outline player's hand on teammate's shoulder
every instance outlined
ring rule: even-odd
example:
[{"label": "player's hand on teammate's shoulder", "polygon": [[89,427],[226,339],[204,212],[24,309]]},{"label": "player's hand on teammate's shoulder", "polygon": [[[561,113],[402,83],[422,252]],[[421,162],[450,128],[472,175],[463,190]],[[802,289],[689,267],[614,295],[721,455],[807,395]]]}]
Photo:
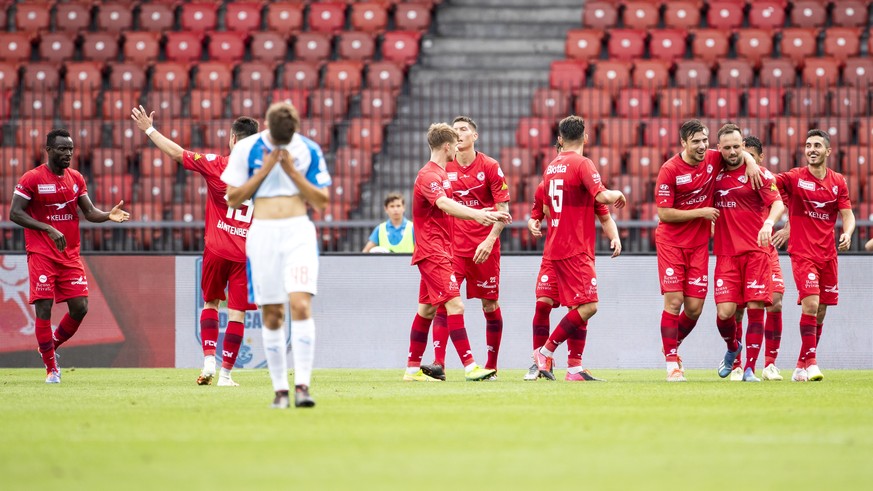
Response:
[{"label": "player's hand on teammate's shoulder", "polygon": [[753,189],[756,190],[760,189],[763,185],[764,170],[758,165],[754,158],[748,152],[744,152],[744,157],[746,165],[746,175]]},{"label": "player's hand on teammate's shoulder", "polygon": [[130,214],[122,209],[124,202],[122,199],[117,205],[113,207],[109,213],[109,219],[114,222],[120,223],[126,221],[130,220]]}]

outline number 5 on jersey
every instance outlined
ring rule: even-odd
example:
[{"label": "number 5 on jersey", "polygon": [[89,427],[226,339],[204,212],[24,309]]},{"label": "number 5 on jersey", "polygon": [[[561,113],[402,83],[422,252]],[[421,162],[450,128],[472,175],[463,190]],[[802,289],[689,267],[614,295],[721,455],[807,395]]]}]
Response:
[{"label": "number 5 on jersey", "polygon": [[563,179],[554,179],[550,181],[549,191],[549,195],[551,199],[553,211],[560,214],[562,206],[563,190]]},{"label": "number 5 on jersey", "polygon": [[245,201],[236,209],[228,207],[226,218],[235,220],[246,223],[251,223],[253,212],[253,203],[251,199]]}]

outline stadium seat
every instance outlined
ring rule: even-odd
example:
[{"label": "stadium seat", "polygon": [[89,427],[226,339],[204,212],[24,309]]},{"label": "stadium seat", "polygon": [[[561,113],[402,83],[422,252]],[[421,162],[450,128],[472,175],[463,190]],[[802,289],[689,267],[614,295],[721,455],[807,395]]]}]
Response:
[{"label": "stadium seat", "polygon": [[167,61],[190,62],[200,60],[203,52],[203,38],[201,33],[187,32],[181,31],[179,32],[169,32],[165,34],[166,40],[165,49]]},{"label": "stadium seat", "polygon": [[388,23],[388,14],[386,9],[381,4],[369,2],[360,2],[351,5],[350,18],[350,24],[353,30],[375,34],[379,34],[385,31]]},{"label": "stadium seat", "polygon": [[565,53],[568,59],[579,60],[585,62],[598,59],[601,52],[603,38],[604,34],[603,31],[591,29],[584,29],[580,30],[572,30],[568,31],[565,43]]},{"label": "stadium seat", "polygon": [[554,89],[542,88],[538,88],[534,93],[531,100],[531,112],[532,116],[546,118],[559,119],[567,115],[570,107],[570,98],[569,93]]},{"label": "stadium seat", "polygon": [[13,62],[21,62],[29,60],[31,55],[31,44],[32,34],[19,32],[0,32],[0,61]]},{"label": "stadium seat", "polygon": [[303,12],[305,5],[297,2],[279,2],[275,3],[270,3],[267,8],[267,16],[266,14],[267,28],[271,31],[282,33],[291,33],[301,31],[303,26]]},{"label": "stadium seat", "polygon": [[[139,149],[148,143],[148,137],[141,131],[131,124],[128,115],[128,120],[122,120],[108,123],[110,130],[112,146],[120,148],[135,149]],[[158,123],[163,128],[164,124]],[[148,110],[150,111],[153,109],[149,107]],[[162,128],[162,133],[165,131]]]},{"label": "stadium seat", "polygon": [[[614,189],[621,191],[626,197],[629,203],[638,203],[645,202],[650,195],[647,191],[650,180],[646,178],[634,175],[623,175],[613,174],[609,179],[607,188]],[[660,166],[661,161],[654,165]],[[614,208],[609,211],[619,211]],[[629,209],[624,212],[629,214]],[[625,219],[629,218],[628,215]]]},{"label": "stadium seat", "polygon": [[785,0],[757,0],[754,2],[750,2],[749,17],[749,24],[752,28],[763,29],[772,31],[782,28],[785,24],[786,17],[785,14]]},{"label": "stadium seat", "polygon": [[68,90],[74,90],[78,91],[91,90],[95,88],[100,88],[102,84],[102,75],[103,67],[102,63],[92,62],[75,62],[66,64],[65,87]]},{"label": "stadium seat", "polygon": [[699,92],[697,88],[663,88],[658,93],[659,108],[661,117],[676,118],[687,118],[692,117],[698,114],[698,96]]},{"label": "stadium seat", "polygon": [[[93,189],[89,189],[89,195],[92,201],[100,201],[109,204],[115,204],[123,200],[127,203],[133,202],[133,176],[128,174],[108,174],[104,175],[94,176]],[[92,157],[92,169],[95,164],[96,157]]]},{"label": "stadium seat", "polygon": [[152,62],[158,58],[160,47],[159,41],[160,37],[160,33],[156,32],[126,32],[124,35],[125,42],[123,51],[125,61],[133,63],[140,63],[140,64]]},{"label": "stadium seat", "polygon": [[177,91],[160,91],[152,90],[147,94],[145,107],[150,111],[157,111],[161,116],[162,121],[168,118],[182,118],[183,98]]},{"label": "stadium seat", "polygon": [[75,34],[71,34],[66,32],[56,32],[52,33],[44,33],[40,36],[39,49],[39,55],[42,60],[53,62],[59,62],[69,60],[73,58],[75,46]]},{"label": "stadium seat", "polygon": [[783,146],[789,149],[799,149],[805,141],[807,132],[810,128],[810,120],[804,117],[784,117],[773,119],[773,134],[772,143],[778,146]]},{"label": "stadium seat", "polygon": [[651,57],[671,62],[677,60],[684,58],[687,46],[687,32],[683,30],[660,29],[650,31],[649,48]]},{"label": "stadium seat", "polygon": [[5,89],[16,89],[19,82],[18,69],[17,65],[8,63],[0,63],[0,90]]},{"label": "stadium seat", "polygon": [[720,60],[718,64],[717,75],[717,81],[719,86],[735,88],[738,87],[747,87],[751,85],[754,79],[754,72],[753,67],[750,61],[745,59],[730,59]]},{"label": "stadium seat", "polygon": [[310,3],[308,11],[308,21],[309,29],[313,31],[332,34],[337,33],[343,30],[346,22],[345,15],[346,5],[335,3]]},{"label": "stadium seat", "polygon": [[188,63],[159,62],[155,64],[152,70],[152,89],[160,91],[173,91],[184,92],[190,87],[189,78]]},{"label": "stadium seat", "polygon": [[334,164],[331,170],[331,176],[344,177],[353,177],[362,180],[368,180],[372,173],[373,164],[372,161],[372,153],[367,150],[350,148],[345,146],[338,149],[334,157],[331,161]]},{"label": "stadium seat", "polygon": [[[34,153],[27,147],[18,147],[2,146],[0,149],[0,196],[3,202],[11,202],[14,189],[20,176],[33,167],[34,159]],[[6,221],[7,217],[3,214],[2,221]]]},{"label": "stadium seat", "polygon": [[516,134],[516,145],[525,148],[536,149],[546,145],[550,145],[554,143],[552,134],[553,124],[552,120],[543,118],[523,117],[519,119]]},{"label": "stadium seat", "polygon": [[616,112],[618,116],[626,118],[642,118],[651,116],[653,108],[652,93],[651,89],[628,88],[620,89],[616,102]]},{"label": "stadium seat", "polygon": [[668,85],[670,81],[670,63],[660,60],[636,60],[633,64],[633,86],[649,89],[656,89]]},{"label": "stadium seat", "polygon": [[45,31],[49,29],[51,20],[50,15],[52,6],[52,2],[25,2],[25,3],[16,3],[15,26],[18,31],[29,32]]},{"label": "stadium seat", "polygon": [[634,146],[629,149],[626,162],[627,166],[627,173],[632,176],[638,176],[647,179],[652,179],[656,178],[661,165],[665,162],[664,153],[660,148],[649,146]]},{"label": "stadium seat", "polygon": [[585,152],[590,154],[589,158],[593,161],[600,175],[603,182],[607,182],[613,175],[622,174],[622,149],[611,147],[598,146]]},{"label": "stadium seat", "polygon": [[141,64],[133,63],[111,63],[107,65],[109,72],[109,85],[111,89],[138,89],[145,88],[146,82],[146,76],[144,68]]},{"label": "stadium seat", "polygon": [[[124,120],[130,117],[132,108],[137,107],[140,102],[140,94],[139,90],[110,90],[101,92],[102,98],[102,115],[105,120]],[[150,107],[145,109],[151,111]]]},{"label": "stadium seat", "polygon": [[744,18],[744,2],[740,2],[727,0],[708,1],[709,7],[707,14],[707,22],[709,27],[714,29],[727,30],[737,29],[742,25]]},{"label": "stadium seat", "polygon": [[860,90],[854,87],[838,87],[833,89],[830,100],[830,115],[843,115],[849,117],[865,116],[869,115],[869,99],[867,90]]},{"label": "stadium seat", "polygon": [[133,10],[129,6],[119,2],[102,2],[96,14],[97,24],[99,32],[119,33],[132,30],[133,26]]},{"label": "stadium seat", "polygon": [[864,0],[841,0],[833,3],[832,18],[833,26],[852,27],[863,27],[867,25],[868,19],[868,10],[867,6],[870,1]]},{"label": "stadium seat", "polygon": [[107,32],[102,32],[92,33],[86,32],[82,34],[82,55],[85,60],[94,61],[113,61],[117,59],[119,51],[119,38],[118,34]]},{"label": "stadium seat", "polygon": [[780,46],[782,56],[788,57],[796,63],[802,62],[809,58],[816,56],[817,44],[817,35],[815,29],[797,28],[791,28],[783,30]]},{"label": "stadium seat", "polygon": [[[175,173],[170,176],[160,175],[142,176],[137,184],[139,189],[138,201],[148,203],[158,203],[161,205],[171,205],[174,198],[174,194],[173,190],[175,178]],[[174,171],[176,163],[165,155],[160,161],[162,166],[165,165]],[[167,164],[162,163],[168,160]]]},{"label": "stadium seat", "polygon": [[374,89],[366,89],[361,92],[360,105],[362,117],[381,121],[386,123],[394,118],[396,111],[396,99],[394,95],[390,90]]},{"label": "stadium seat", "polygon": [[[675,147],[675,141],[677,141],[679,133],[679,129],[685,118],[673,118],[663,116],[659,118],[650,118],[645,121],[645,126],[643,130],[643,145],[660,148],[667,149]],[[711,130],[710,133],[715,133]]]},{"label": "stadium seat", "polygon": [[331,187],[331,204],[346,205],[353,207],[357,206],[360,199],[360,180],[354,176],[338,176],[332,179],[333,183]]},{"label": "stadium seat", "polygon": [[803,28],[820,27],[824,26],[827,19],[826,5],[818,0],[794,0],[791,12],[791,25]]},{"label": "stadium seat", "polygon": [[275,80],[275,74],[272,66],[261,62],[255,61],[244,63],[238,65],[237,78],[237,83],[239,88],[245,90],[251,90],[259,92],[273,88]]},{"label": "stadium seat", "polygon": [[173,10],[169,5],[151,2],[149,3],[144,3],[140,5],[137,20],[138,29],[140,30],[156,32],[172,30],[174,23],[174,15]]},{"label": "stadium seat", "polygon": [[224,25],[227,30],[243,33],[247,33],[259,31],[261,27],[261,12],[263,5],[261,2],[238,2],[234,1],[225,3],[226,12],[225,10]]},{"label": "stadium seat", "polygon": [[[762,140],[766,149],[770,136],[772,124],[770,119],[759,118],[755,117],[740,117],[733,120],[741,129],[744,137],[749,136],[755,136]],[[711,133],[715,133],[725,121],[715,121],[710,124]]]},{"label": "stadium seat", "polygon": [[190,96],[190,117],[199,121],[206,121],[222,117],[223,115],[225,93],[213,90],[192,90]]},{"label": "stadium seat", "polygon": [[587,63],[575,60],[556,60],[551,62],[550,69],[549,86],[554,89],[569,91],[575,90],[586,85],[586,79]]},{"label": "stadium seat", "polygon": [[348,60],[359,60],[366,61],[372,59],[375,53],[375,41],[372,34],[365,32],[355,31],[341,33],[337,37],[337,51],[340,58]]},{"label": "stadium seat", "polygon": [[[246,112],[231,112],[231,118],[226,119],[220,118],[202,122],[203,138],[202,142],[205,147],[219,149],[227,149],[229,145],[229,140],[231,133],[231,128],[235,118],[250,115]],[[227,150],[217,153],[224,154]],[[230,95],[237,94],[235,92]],[[260,119],[259,115],[256,119]]]},{"label": "stadium seat", "polygon": [[764,87],[762,88],[751,88],[747,90],[746,95],[747,111],[749,117],[759,117],[768,118],[781,116],[784,110],[783,101],[783,89],[774,87]]},{"label": "stadium seat", "polygon": [[[205,215],[205,194],[196,198],[186,199],[184,203],[175,203],[171,205],[170,215],[172,220],[186,223],[203,222]],[[194,182],[193,187],[197,184],[205,190],[205,184],[202,179],[198,178],[188,180]],[[187,238],[188,242],[192,240],[193,234],[183,234],[183,238],[187,235],[191,235]],[[190,229],[185,229],[184,232],[189,232]]]},{"label": "stadium seat", "polygon": [[795,157],[798,152],[794,149],[790,149],[783,147],[772,145],[767,145],[764,150],[764,157],[763,166],[767,169],[774,173],[784,172],[789,170],[795,166]]},{"label": "stadium seat", "polygon": [[621,29],[614,29],[609,31],[609,38],[607,44],[607,51],[611,60],[625,60],[632,61],[641,58],[645,52],[646,38],[646,32],[641,30]]},{"label": "stadium seat", "polygon": [[380,152],[382,147],[384,136],[384,129],[383,124],[380,120],[361,118],[352,118],[349,122],[348,134],[346,140],[351,148],[368,150],[374,153]]},{"label": "stadium seat", "polygon": [[333,139],[333,135],[334,125],[332,121],[328,119],[316,118],[306,118],[301,123],[301,134],[314,141],[324,148],[329,148]]},{"label": "stadium seat", "polygon": [[171,177],[176,175],[177,171],[177,163],[170,157],[154,146],[145,148],[140,151],[140,163],[139,168],[141,177],[153,177],[158,176]]},{"label": "stadium seat", "polygon": [[817,122],[817,127],[823,129],[829,134],[831,141],[831,146],[840,149],[851,143],[852,135],[852,130],[854,123],[851,118],[836,116],[831,117],[820,117]]},{"label": "stadium seat", "polygon": [[58,30],[67,31],[75,31],[73,32],[83,31],[89,28],[91,20],[90,5],[86,5],[71,2],[69,3],[58,3],[55,8],[55,25]]},{"label": "stadium seat", "polygon": [[382,52],[383,60],[400,63],[408,66],[415,63],[418,57],[420,33],[409,31],[393,31],[384,33],[382,43]]},{"label": "stadium seat", "polygon": [[215,29],[217,25],[217,11],[220,3],[196,2],[194,3],[183,3],[181,6],[181,13],[180,17],[182,30],[194,32],[207,32]]},{"label": "stadium seat", "polygon": [[[869,182],[870,170],[873,169],[873,149],[868,145],[848,145],[843,148],[843,161],[842,170],[847,178],[857,179],[862,186],[866,186]],[[857,218],[868,220],[873,220],[873,203],[867,203],[870,209],[866,215]]]},{"label": "stadium seat", "polygon": [[59,65],[53,63],[39,62],[24,64],[23,67],[22,78],[25,89],[33,89],[37,90],[54,89],[58,87],[61,79],[59,73]]},{"label": "stadium seat", "polygon": [[630,63],[622,61],[609,61],[601,60],[596,65],[592,76],[594,86],[600,88],[606,88],[610,93],[615,94],[621,89],[627,87],[630,81]]},{"label": "stadium seat", "polygon": [[818,88],[823,88],[835,86],[839,77],[839,62],[831,58],[811,58],[806,60],[802,73],[802,79],[804,83]]},{"label": "stadium seat", "polygon": [[700,12],[701,10],[697,1],[684,1],[680,0],[666,2],[664,13],[664,23],[667,28],[689,29],[698,27],[700,23]]},{"label": "stadium seat", "polygon": [[304,32],[296,35],[294,46],[295,59],[301,61],[322,62],[330,58],[332,49],[331,36],[327,34],[318,32]]},{"label": "stadium seat", "polygon": [[578,89],[575,93],[575,113],[583,115],[587,118],[599,118],[611,116],[612,111],[612,96],[609,90],[598,88],[590,88],[585,87]]},{"label": "stadium seat", "polygon": [[273,63],[282,61],[285,59],[288,49],[287,37],[283,34],[276,32],[256,32],[252,34],[250,43],[252,59],[256,61],[260,61]]},{"label": "stadium seat", "polygon": [[308,115],[309,111],[309,90],[305,89],[277,89],[272,91],[271,99],[271,103],[282,102],[290,103],[295,106],[301,116]]},{"label": "stadium seat", "polygon": [[679,60],[676,64],[674,79],[677,86],[682,87],[709,87],[712,75],[711,70],[711,66],[707,63],[696,60]]},{"label": "stadium seat", "polygon": [[368,64],[366,78],[368,87],[372,88],[387,89],[396,92],[402,88],[405,77],[402,67],[395,63],[386,61],[378,61]]},{"label": "stadium seat", "polygon": [[35,92],[26,91],[21,93],[19,107],[19,114],[21,118],[28,119],[52,119],[56,113],[56,109],[54,93],[48,90],[39,90]]},{"label": "stadium seat", "polygon": [[728,32],[720,29],[699,29],[694,31],[694,36],[692,42],[692,57],[711,64],[717,60],[726,57],[728,53],[730,44]]},{"label": "stadium seat", "polygon": [[586,1],[583,5],[582,20],[583,26],[595,29],[602,29],[614,27],[617,24],[618,16],[617,6],[608,0],[604,1]]},{"label": "stadium seat", "polygon": [[429,27],[431,22],[431,16],[430,7],[424,3],[398,3],[395,8],[394,17],[394,24],[396,29],[400,30],[426,32]]},{"label": "stadium seat", "polygon": [[[523,177],[532,175],[536,175],[536,160],[534,152],[530,148],[514,147],[504,147],[500,149],[499,160],[501,168],[506,174],[511,186],[520,184]],[[521,191],[520,189],[516,189],[516,195]]]},{"label": "stadium seat", "polygon": [[639,144],[639,131],[641,127],[641,123],[639,119],[609,118],[605,118],[600,121],[598,130],[600,145],[612,147],[619,147],[624,148],[630,146],[635,146]]},{"label": "stadium seat", "polygon": [[840,61],[844,61],[849,58],[858,56],[860,52],[860,39],[862,32],[860,28],[842,27],[831,27],[825,31],[824,46],[824,56],[832,57]]},{"label": "stadium seat", "polygon": [[824,115],[827,107],[827,89],[811,87],[802,87],[798,88],[790,88],[786,90],[787,101],[790,115],[795,116],[803,116],[813,118]]},{"label": "stadium seat", "polygon": [[232,32],[213,32],[209,34],[208,57],[211,61],[226,62],[237,62],[242,61],[245,53],[245,45],[247,33]]},{"label": "stadium seat", "polygon": [[54,121],[50,120],[33,118],[21,118],[10,124],[14,127],[15,135],[15,141],[17,146],[27,148],[30,153],[40,160],[44,158],[46,136],[54,127]]},{"label": "stadium seat", "polygon": [[[98,148],[93,151],[91,162],[91,175],[98,179],[101,176],[129,176],[128,161],[123,150],[119,148]],[[101,196],[104,201],[106,198]]]},{"label": "stadium seat", "polygon": [[870,146],[873,142],[873,121],[869,118],[860,118],[858,122],[858,128],[857,132],[858,136],[858,144],[864,146]]},{"label": "stadium seat", "polygon": [[356,92],[360,90],[363,78],[362,74],[363,64],[358,61],[348,60],[350,61],[333,61],[326,64],[323,77],[323,84],[325,88],[339,90],[349,92]]},{"label": "stadium seat", "polygon": [[[75,151],[81,156],[90,155],[92,150],[100,145],[102,138],[102,121],[98,120],[80,119],[84,116],[78,113],[75,118],[71,118],[66,121],[62,122],[61,126],[69,130],[74,141]],[[90,92],[84,97],[94,97]]]},{"label": "stadium seat", "polygon": [[784,58],[777,58],[773,59],[762,59],[759,77],[760,86],[768,87],[794,87],[797,76],[796,68],[793,62]]},{"label": "stadium seat", "polygon": [[721,88],[702,89],[704,105],[704,113],[707,117],[727,119],[738,116],[740,109],[740,90],[736,88],[719,87]]},{"label": "stadium seat", "polygon": [[736,36],[735,48],[739,57],[746,58],[755,65],[759,64],[761,59],[771,57],[773,46],[771,31],[763,29],[739,29]]},{"label": "stadium seat", "polygon": [[233,76],[231,67],[224,63],[211,61],[198,64],[195,74],[195,88],[217,91],[225,91],[231,87],[233,80]]},{"label": "stadium seat", "polygon": [[843,79],[847,86],[863,88],[869,87],[873,82],[873,60],[867,57],[861,58],[851,58],[846,61],[843,71]]},{"label": "stadium seat", "polygon": [[645,1],[624,1],[623,22],[625,27],[633,29],[646,29],[656,27],[659,21],[659,9],[660,5]]},{"label": "stadium seat", "polygon": [[312,116],[338,122],[345,118],[348,113],[349,104],[348,100],[349,96],[348,92],[335,89],[315,89],[310,94],[310,113]]}]

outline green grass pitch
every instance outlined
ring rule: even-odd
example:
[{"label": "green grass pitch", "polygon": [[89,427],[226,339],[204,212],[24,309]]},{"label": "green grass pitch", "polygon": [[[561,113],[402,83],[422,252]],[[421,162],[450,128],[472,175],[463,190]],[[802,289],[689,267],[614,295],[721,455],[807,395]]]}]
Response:
[{"label": "green grass pitch", "polygon": [[0,369],[0,487],[4,490],[202,490],[294,489],[299,490],[502,490],[633,489],[706,490],[710,489],[821,490],[869,489],[873,480],[873,372],[825,370],[826,381],[815,383],[768,382],[752,384],[719,380],[714,369],[689,371],[687,384],[666,384],[662,370],[596,370],[608,383],[523,382],[521,370],[500,371],[500,381],[466,383],[460,370],[449,370],[447,383],[401,383],[402,370],[316,370],[312,392],[318,404],[313,410],[269,410],[272,394],[267,372],[237,370],[234,376],[241,387],[196,387],[194,369],[65,369],[61,386],[45,386],[41,369]]}]

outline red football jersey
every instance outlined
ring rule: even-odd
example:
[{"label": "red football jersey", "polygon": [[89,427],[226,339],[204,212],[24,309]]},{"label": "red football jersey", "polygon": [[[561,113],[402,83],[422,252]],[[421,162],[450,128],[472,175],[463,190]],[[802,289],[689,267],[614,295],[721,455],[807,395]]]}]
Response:
[{"label": "red football jersey", "polygon": [[453,218],[438,207],[435,202],[441,197],[448,197],[447,193],[451,192],[451,188],[446,171],[435,162],[428,162],[419,172],[414,184],[412,203],[413,226],[416,234],[416,245],[412,259],[412,265],[432,256],[444,256],[451,259],[452,255]]},{"label": "red football jersey", "polygon": [[45,163],[36,168],[28,171],[21,178],[16,186],[14,193],[28,200],[26,213],[36,220],[51,225],[66,237],[66,249],[60,252],[47,233],[25,228],[26,252],[40,254],[62,263],[80,257],[80,237],[78,207],[78,198],[87,194],[85,180],[77,170],[65,169],[62,177],[53,173]]},{"label": "red football jersey", "polygon": [[548,230],[543,257],[552,260],[559,260],[583,253],[594,259],[595,239],[594,208],[596,195],[606,190],[601,181],[599,173],[591,160],[576,153],[568,151],[560,153],[545,169],[543,184],[549,211]]},{"label": "red football jersey", "polygon": [[[494,208],[494,204],[509,201],[509,188],[504,175],[497,161],[478,151],[474,160],[467,166],[462,166],[455,160],[447,163],[446,170],[449,181],[452,187],[452,199],[471,208],[479,209],[488,208]],[[474,221],[458,219],[453,217],[454,222],[454,254],[463,257],[473,257],[478,246],[490,233],[493,226],[484,226]],[[494,247],[500,248],[499,237]]]},{"label": "red football jersey", "polygon": [[207,182],[208,196],[205,212],[205,248],[219,256],[238,262],[246,262],[245,247],[245,241],[253,215],[253,209],[251,200],[246,201],[237,209],[231,209],[227,206],[225,197],[227,186],[221,179],[221,175],[228,164],[228,157],[184,151],[182,164],[187,169],[201,174]]},{"label": "red football jersey", "polygon": [[[715,178],[722,169],[722,158],[718,151],[708,150],[703,162],[695,166],[690,165],[682,159],[680,152],[663,164],[659,172],[655,193],[656,204],[660,208],[674,208],[678,210],[690,210],[712,206],[715,182]],[[661,243],[682,248],[690,248],[709,243],[711,221],[699,218],[684,222],[676,223],[659,222],[656,231],[656,244]]]},{"label": "red football jersey", "polygon": [[799,167],[777,175],[776,182],[786,201],[790,225],[790,238],[788,244],[788,252],[817,261],[833,259],[837,254],[834,232],[836,221],[840,214],[840,210],[852,208],[846,182],[843,175],[828,168],[824,179],[815,178],[807,167]]},{"label": "red football jersey", "polygon": [[744,163],[732,171],[725,169],[716,177],[714,206],[719,209],[720,214],[715,223],[714,254],[732,256],[752,251],[762,251],[767,252],[769,247],[759,247],[757,243],[758,234],[773,202],[781,199],[775,183],[775,177],[768,171],[763,169],[762,188],[754,190],[745,175],[746,167]]},{"label": "red football jersey", "polygon": [[[542,220],[545,216],[544,209],[545,194],[543,180],[538,185],[534,197],[534,201],[530,213],[530,218],[538,220]],[[604,216],[609,214],[609,207],[606,205],[595,201],[595,214],[599,216]]]}]

